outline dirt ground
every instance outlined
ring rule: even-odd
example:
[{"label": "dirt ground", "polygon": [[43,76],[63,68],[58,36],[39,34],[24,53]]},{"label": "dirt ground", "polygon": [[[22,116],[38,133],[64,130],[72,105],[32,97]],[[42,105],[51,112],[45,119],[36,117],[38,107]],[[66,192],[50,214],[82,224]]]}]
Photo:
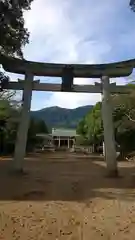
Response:
[{"label": "dirt ground", "polygon": [[124,240],[128,239],[135,240],[135,163],[127,162],[119,162],[119,170],[121,177],[117,179],[109,179],[105,177],[105,165],[102,160],[91,157],[86,157],[63,153],[59,154],[52,153],[28,158],[24,162],[24,168],[28,174],[21,176],[15,176],[9,171],[13,162],[9,159],[0,158],[0,240],[63,240],[101,240]]}]

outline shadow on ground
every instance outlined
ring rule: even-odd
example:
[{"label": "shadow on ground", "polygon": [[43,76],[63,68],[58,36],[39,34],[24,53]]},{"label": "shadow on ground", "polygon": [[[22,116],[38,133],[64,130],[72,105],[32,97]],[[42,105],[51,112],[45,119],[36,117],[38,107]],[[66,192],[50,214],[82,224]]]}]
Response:
[{"label": "shadow on ground", "polygon": [[119,198],[123,200],[134,200],[135,196],[135,175],[134,177],[135,170],[134,163],[124,162],[119,163],[119,170],[121,178],[114,179],[106,178],[105,175],[106,172],[105,163],[94,158],[84,157],[81,156],[76,158],[74,155],[53,155],[45,155],[41,157],[34,158],[30,158],[24,161],[24,169],[28,174],[22,176],[18,176],[10,174],[9,170],[11,169],[12,161],[7,159],[0,161],[0,201],[7,200],[23,201],[27,200],[40,201],[74,201],[83,202],[88,200],[88,205],[90,200],[91,199],[97,197],[101,198],[112,199]]}]

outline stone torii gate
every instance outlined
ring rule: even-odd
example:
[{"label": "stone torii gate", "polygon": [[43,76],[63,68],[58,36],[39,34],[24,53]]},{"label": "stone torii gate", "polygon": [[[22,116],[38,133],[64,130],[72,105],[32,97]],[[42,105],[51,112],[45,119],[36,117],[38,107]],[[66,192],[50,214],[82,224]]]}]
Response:
[{"label": "stone torii gate", "polygon": [[[110,84],[109,78],[124,77],[129,76],[132,72],[135,65],[135,60],[132,60],[115,63],[105,64],[92,65],[74,64],[69,65],[65,64],[61,64],[43,63],[28,61],[10,57],[6,57],[2,55],[0,57],[0,63],[3,67],[5,71],[25,75],[25,79],[17,82],[14,81],[3,84],[3,88],[7,89],[22,90],[23,92],[23,100],[21,117],[18,130],[14,156],[14,170],[19,172],[23,171],[23,162],[25,155],[27,138],[30,116],[31,99],[33,90],[38,91],[57,91],[72,92],[95,93],[102,93],[102,115],[104,130],[105,156],[107,167],[107,172],[109,176],[117,176],[117,167],[116,154],[114,134],[113,125],[111,105],[110,93],[127,93],[129,89],[125,86],[116,86],[116,83]],[[39,83],[41,81],[34,81],[34,76],[43,76],[58,77],[62,77],[62,84]],[[101,78],[101,83],[95,83],[95,85],[77,85],[73,84],[74,77],[81,78]]]}]

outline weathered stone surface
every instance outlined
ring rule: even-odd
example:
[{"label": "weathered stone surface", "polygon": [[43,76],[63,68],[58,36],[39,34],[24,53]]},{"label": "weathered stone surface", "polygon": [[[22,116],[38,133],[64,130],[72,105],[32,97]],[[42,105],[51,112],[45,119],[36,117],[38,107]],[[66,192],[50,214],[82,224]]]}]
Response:
[{"label": "weathered stone surface", "polygon": [[[70,66],[66,64],[45,63],[42,63],[23,60],[9,57],[6,57],[1,55],[0,58],[0,62],[3,66],[4,69],[9,72],[12,72],[20,74],[25,74],[25,72],[29,71],[35,75],[40,76],[48,76],[61,77],[63,72],[63,70],[66,66]],[[110,77],[116,77],[129,76],[132,72],[133,69],[135,65],[135,59],[134,59],[132,60],[131,60],[120,62],[115,63],[90,65],[78,64],[72,64],[70,65],[73,70],[73,73],[74,77],[78,77],[89,78],[89,77],[93,78],[97,78],[99,77],[108,75]]]}]

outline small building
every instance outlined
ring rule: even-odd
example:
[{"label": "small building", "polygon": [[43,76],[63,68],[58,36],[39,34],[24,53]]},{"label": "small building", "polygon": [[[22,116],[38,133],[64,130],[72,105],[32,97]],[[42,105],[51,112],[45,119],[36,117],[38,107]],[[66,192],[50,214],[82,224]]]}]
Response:
[{"label": "small building", "polygon": [[44,140],[44,144],[46,145],[50,145],[55,147],[56,148],[72,148],[73,145],[75,145],[76,138],[78,135],[76,134],[76,130],[72,129],[66,129],[56,128],[52,128],[52,133],[48,134],[37,134],[37,136],[43,138]]},{"label": "small building", "polygon": [[63,147],[72,148],[72,147],[75,143],[76,137],[78,136],[76,132],[76,130],[72,129],[64,129],[56,128],[52,128],[52,141],[55,146],[59,148]]},{"label": "small building", "polygon": [[94,152],[94,150],[93,146],[82,146],[80,145],[76,146],[76,140],[79,136],[76,132],[76,130],[72,129],[52,128],[52,132],[48,134],[37,134],[37,136],[42,138],[43,140],[43,145],[42,149],[69,149],[74,152],[92,153]]}]

